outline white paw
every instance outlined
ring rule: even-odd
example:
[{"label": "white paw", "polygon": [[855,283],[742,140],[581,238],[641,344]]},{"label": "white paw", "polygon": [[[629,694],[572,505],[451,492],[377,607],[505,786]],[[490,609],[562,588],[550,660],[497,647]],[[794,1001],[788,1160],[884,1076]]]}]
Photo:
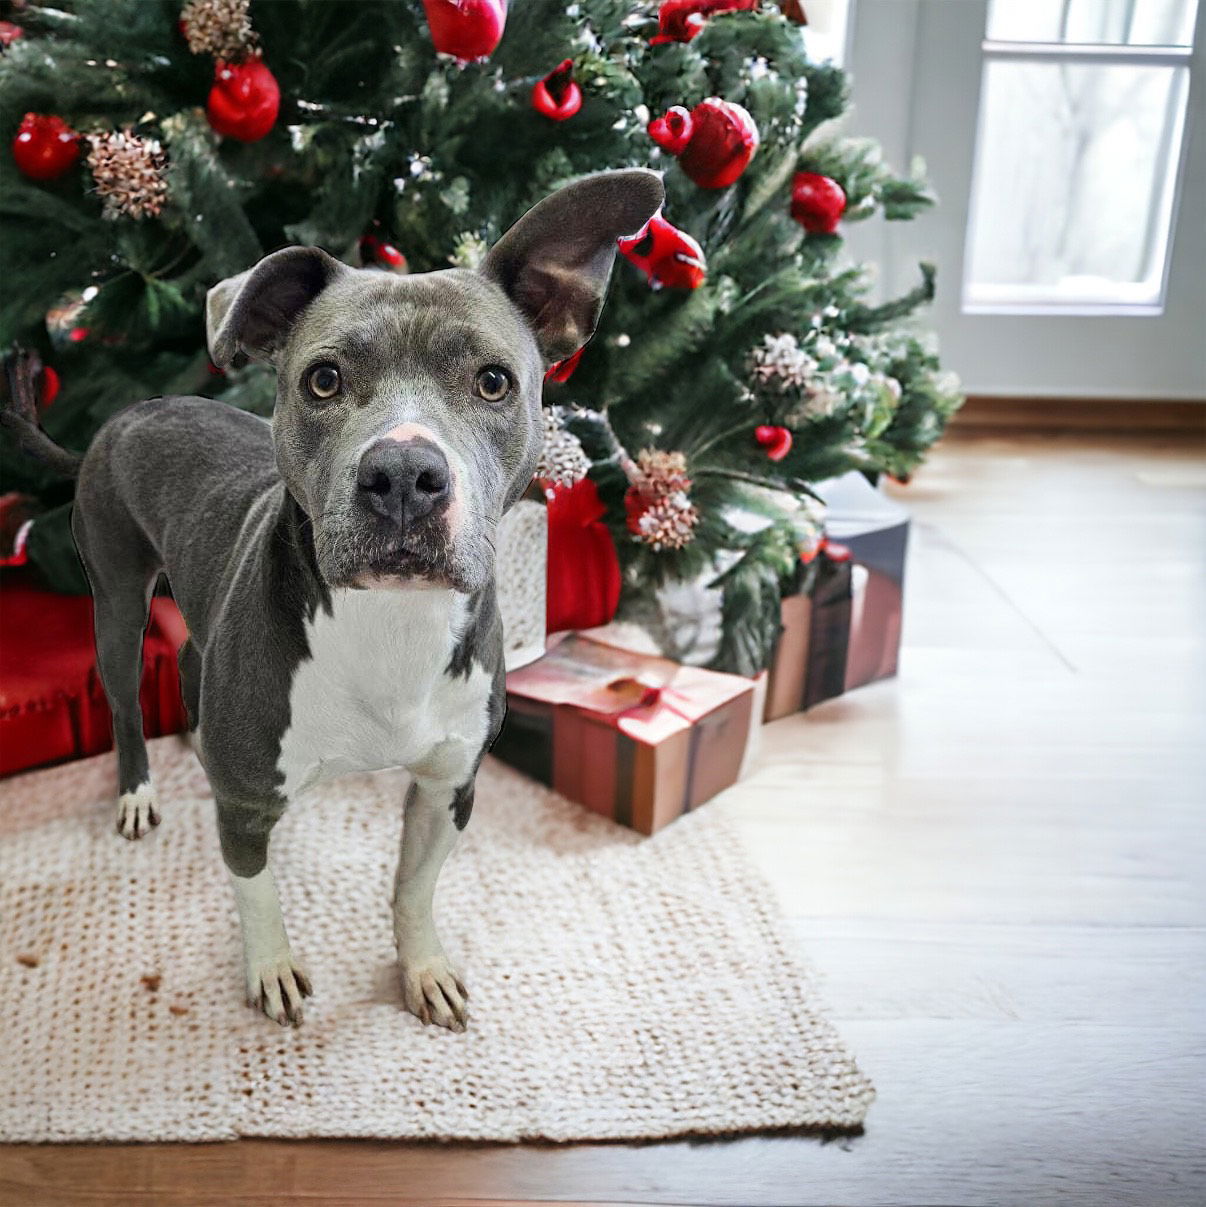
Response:
[{"label": "white paw", "polygon": [[468,993],[460,977],[442,953],[424,960],[402,961],[402,987],[406,1008],[425,1024],[435,1023],[456,1032],[463,1032],[466,1028],[468,1017],[466,1001]]},{"label": "white paw", "polygon": [[246,962],[248,1002],[282,1026],[297,1025],[303,1021],[302,1000],[313,993],[309,977],[299,962],[287,951],[282,957]]},{"label": "white paw", "polygon": [[123,794],[118,801],[116,822],[118,832],[125,838],[133,840],[141,837],[160,824],[160,816],[156,808],[153,789],[149,783],[144,783],[132,792]]}]

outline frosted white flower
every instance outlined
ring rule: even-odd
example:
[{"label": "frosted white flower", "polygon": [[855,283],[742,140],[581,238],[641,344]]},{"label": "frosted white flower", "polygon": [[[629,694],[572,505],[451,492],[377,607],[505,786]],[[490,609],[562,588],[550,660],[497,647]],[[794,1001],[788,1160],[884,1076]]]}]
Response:
[{"label": "frosted white flower", "polygon": [[849,368],[849,372],[851,377],[856,384],[861,387],[866,385],[871,379],[871,370],[865,363],[854,363]]},{"label": "frosted white flower", "polygon": [[780,390],[804,387],[817,370],[817,363],[808,353],[801,349],[795,336],[790,333],[783,333],[778,335],[768,334],[764,337],[762,345],[754,349],[751,355],[751,372],[756,379],[765,384],[777,384]]},{"label": "frosted white flower", "polygon": [[463,232],[456,240],[452,254],[448,258],[450,263],[459,268],[472,269],[478,268],[487,253],[488,248],[484,239],[478,234],[474,232]]},{"label": "frosted white flower", "polygon": [[561,407],[549,407],[544,409],[543,416],[545,428],[544,439],[540,456],[535,472],[536,478],[561,486],[570,486],[581,480],[590,469],[590,461],[577,437],[564,428],[564,413]]}]

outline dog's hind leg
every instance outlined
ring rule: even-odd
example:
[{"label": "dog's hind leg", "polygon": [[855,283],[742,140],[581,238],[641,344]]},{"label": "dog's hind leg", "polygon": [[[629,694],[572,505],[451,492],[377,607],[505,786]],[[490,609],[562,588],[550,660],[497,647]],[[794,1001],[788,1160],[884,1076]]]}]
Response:
[{"label": "dog's hind leg", "polygon": [[151,783],[140,701],[143,643],[152,592],[159,571],[140,533],[118,544],[93,540],[77,506],[73,519],[74,536],[92,588],[98,671],[110,706],[118,765],[119,796],[116,822],[118,831],[128,839],[138,839],[161,821]]},{"label": "dog's hind leg", "polygon": [[464,983],[448,960],[436,932],[432,912],[433,894],[440,870],[473,806],[474,778],[457,787],[416,777],[406,797],[401,851],[395,879],[393,918],[405,1006],[425,1023],[433,1022],[457,1032],[465,1030],[468,1016]]}]

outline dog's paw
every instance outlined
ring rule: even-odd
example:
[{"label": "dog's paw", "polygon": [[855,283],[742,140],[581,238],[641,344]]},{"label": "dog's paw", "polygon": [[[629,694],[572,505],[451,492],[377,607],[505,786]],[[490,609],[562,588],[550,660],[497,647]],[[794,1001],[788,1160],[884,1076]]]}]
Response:
[{"label": "dog's paw", "polygon": [[468,993],[461,979],[445,957],[441,954],[425,960],[402,963],[402,987],[406,1008],[425,1024],[435,1023],[456,1032],[464,1032],[468,1021],[467,1000]]},{"label": "dog's paw", "polygon": [[153,787],[148,783],[144,783],[132,792],[126,793],[119,798],[116,815],[116,827],[119,833],[127,839],[132,840],[140,838],[160,823],[160,816],[156,808]]},{"label": "dog's paw", "polygon": [[248,1002],[282,1026],[299,1025],[303,1020],[302,1000],[313,993],[309,977],[300,964],[291,954],[287,953],[282,957],[246,963],[246,969]]}]

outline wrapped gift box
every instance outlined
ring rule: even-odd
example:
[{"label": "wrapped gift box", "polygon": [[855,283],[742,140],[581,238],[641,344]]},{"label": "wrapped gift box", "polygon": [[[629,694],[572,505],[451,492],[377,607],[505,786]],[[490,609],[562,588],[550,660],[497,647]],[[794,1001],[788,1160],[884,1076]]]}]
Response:
[{"label": "wrapped gift box", "polygon": [[801,566],[795,587],[785,595],[782,605],[782,629],[770,673],[764,720],[774,720],[897,672],[901,634],[904,572],[910,520],[904,508],[875,489],[861,473],[855,472],[817,484],[816,491],[827,503],[825,546],[812,566]]},{"label": "wrapped gift box", "polygon": [[750,732],[755,684],[744,678],[676,664],[667,659],[610,646],[576,635],[561,641],[541,659],[508,675],[508,714],[492,753],[570,798],[643,834],[652,834],[683,813],[702,804],[737,780]]},{"label": "wrapped gift box", "polygon": [[[112,747],[111,715],[97,672],[90,596],[56,595],[33,584],[24,571],[5,571],[0,603],[0,774],[10,774],[48,763],[93,755]],[[154,598],[144,642],[141,702],[146,735],[157,736],[185,729],[188,723],[179,688],[177,653],[187,634],[176,605],[167,598]]]}]

